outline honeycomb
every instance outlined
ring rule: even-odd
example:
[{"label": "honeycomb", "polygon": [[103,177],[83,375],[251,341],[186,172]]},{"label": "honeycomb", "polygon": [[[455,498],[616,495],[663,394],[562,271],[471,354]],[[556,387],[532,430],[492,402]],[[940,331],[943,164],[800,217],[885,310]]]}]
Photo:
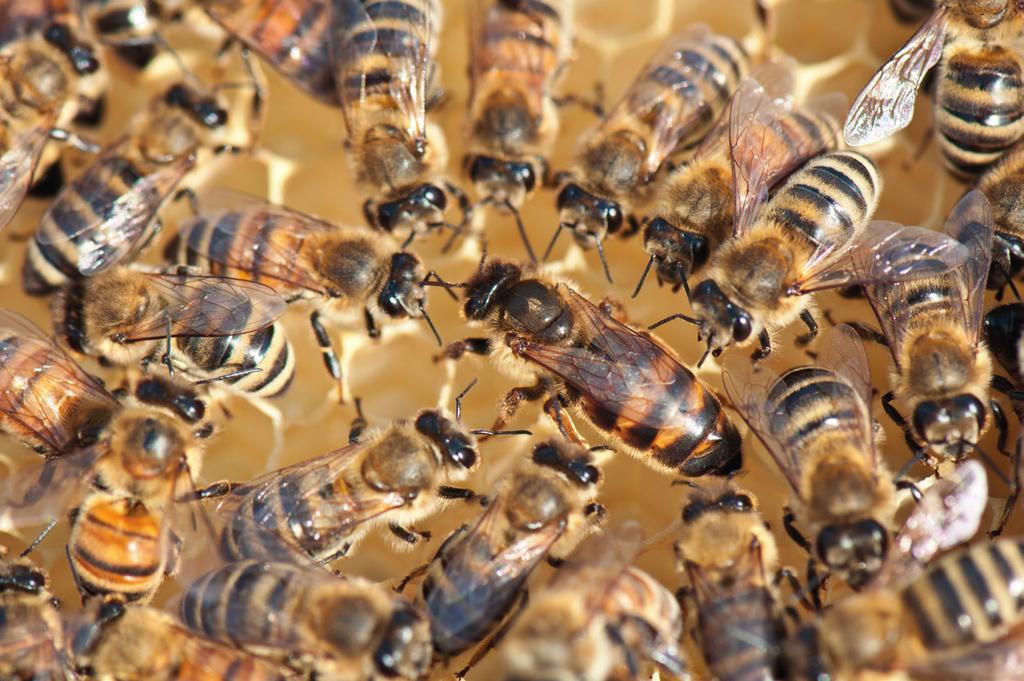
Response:
[{"label": "honeycomb", "polygon": [[[238,398],[229,398],[222,433],[209,443],[201,481],[239,480],[343,446],[354,412],[352,397],[360,397],[370,424],[414,414],[418,409],[438,404],[451,408],[451,398],[474,378],[480,379],[464,404],[463,421],[476,428],[490,425],[498,398],[513,384],[493,370],[484,359],[470,357],[453,366],[432,362],[438,350],[422,323],[388,324],[378,342],[367,339],[362,329],[338,332],[351,393],[346,405],[338,406],[304,315],[290,312],[284,318],[298,357],[298,375],[289,393],[272,405],[280,410],[284,448],[270,461],[275,435],[271,420],[258,407]],[[238,189],[340,222],[361,223],[362,196],[353,185],[343,146],[344,126],[339,112],[314,102],[267,68],[262,69],[270,94],[259,154],[217,157],[187,181],[192,186]],[[717,32],[754,38],[755,11],[753,0],[643,0],[635,4],[601,0],[577,0],[575,61],[563,83],[563,91],[587,95],[598,80],[606,86],[608,103],[614,102],[663,38],[695,22],[706,22]],[[798,97],[840,91],[852,99],[880,63],[910,36],[915,27],[896,21],[886,0],[777,0],[777,50],[798,60]],[[876,218],[937,228],[965,188],[943,172],[934,143],[914,157],[930,126],[930,98],[922,96],[914,122],[902,133],[867,150],[881,168],[885,183]],[[615,284],[606,284],[594,253],[583,254],[565,234],[553,253],[554,267],[572,278],[594,300],[610,294],[624,303],[629,319],[641,327],[688,307],[685,298],[649,281],[637,300],[629,297],[646,261],[638,239],[610,239],[605,246]],[[678,517],[681,492],[669,479],[623,454],[607,461],[602,497],[613,523],[635,517],[654,535]],[[451,178],[465,185],[460,169],[466,106],[467,0],[444,0],[446,13],[439,55],[447,100],[434,115],[448,136]],[[401,554],[377,532],[334,566],[344,573],[391,581],[430,559],[445,535],[479,510],[456,505],[421,524],[435,539]],[[142,75],[110,57],[106,60],[114,85],[103,127],[92,136],[104,142],[114,139],[132,112],[177,75],[177,65],[164,53]],[[233,57],[215,65],[210,57],[221,39],[199,12],[188,12],[184,24],[169,26],[165,35],[186,62],[206,83],[241,77],[241,66]],[[510,427],[532,428],[535,438],[496,438],[482,445],[483,466],[468,485],[482,492],[538,438],[554,431],[535,405],[526,405]],[[782,501],[789,490],[758,442],[749,437],[745,444],[745,469],[739,480],[759,497],[764,515],[773,528],[781,530]],[[3,251],[3,302],[48,328],[47,301],[26,298],[19,289],[24,244],[12,239]],[[413,248],[448,281],[460,281],[474,269],[480,254],[472,241],[453,254],[441,253],[444,237],[417,242]],[[52,573],[56,595],[74,608],[79,601],[65,561],[66,523],[61,523],[33,554]],[[553,193],[541,190],[527,205],[522,215],[535,248],[543,248],[557,225]],[[595,121],[591,114],[570,106],[562,111],[562,128],[551,167],[566,168],[577,140]],[[485,215],[490,254],[522,259],[524,253],[512,220],[496,214]],[[458,316],[458,305],[434,288],[428,308],[446,342],[472,334]],[[673,589],[680,584],[669,545],[663,542],[643,554],[637,563]],[[690,366],[702,355],[692,328],[681,324],[660,328],[659,334]],[[875,322],[866,302],[826,294],[818,297],[820,308],[836,310],[838,318]],[[876,400],[875,412],[887,434],[886,454],[891,470],[898,470],[910,457],[900,432],[881,412]],[[792,342],[799,330],[789,329],[779,336],[771,365],[781,371],[809,360]],[[8,229],[8,235],[26,234],[34,228],[47,201],[31,198]],[[868,345],[876,388],[885,392],[890,360],[886,349]],[[12,470],[33,462],[33,457],[10,439],[1,440],[0,455]],[[807,556],[777,530],[783,563],[802,569]],[[501,655],[492,654],[470,673],[470,679],[495,679]],[[162,213],[167,238],[187,212],[185,205],[168,205]],[[698,374],[716,389],[721,389],[720,368],[710,359]],[[992,511],[999,512],[1006,486],[992,479]],[[68,176],[88,159],[71,150],[64,156]],[[530,584],[540,586],[550,577],[550,568],[542,565]],[[159,598],[164,599],[182,585],[170,581]],[[157,261],[160,249],[152,248],[142,260]],[[4,542],[20,548],[26,538],[4,538]],[[234,110],[244,111],[244,98],[237,93]],[[584,427],[583,434],[596,444],[601,438]],[[989,433],[986,450],[996,449]],[[1021,527],[1017,517],[1008,532]]]}]

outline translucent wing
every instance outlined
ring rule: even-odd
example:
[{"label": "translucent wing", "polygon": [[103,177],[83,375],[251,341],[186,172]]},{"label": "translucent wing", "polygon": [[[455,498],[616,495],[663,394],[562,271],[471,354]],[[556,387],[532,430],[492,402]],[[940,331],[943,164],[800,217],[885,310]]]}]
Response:
[{"label": "translucent wing", "polygon": [[106,451],[105,447],[96,445],[59,457],[52,457],[12,475],[8,475],[0,484],[0,531],[12,533],[21,528],[36,526],[61,518],[92,490],[91,473],[96,463]]},{"label": "translucent wing", "polygon": [[986,474],[982,464],[975,460],[967,460],[957,466],[953,474],[947,478],[935,481],[925,492],[893,542],[885,563],[870,588],[900,587],[914,580],[933,556],[968,540],[976,533],[988,504],[988,491]]},{"label": "translucent wing", "polygon": [[984,312],[984,293],[992,256],[993,226],[993,214],[988,200],[980,190],[973,190],[963,197],[948,216],[945,227],[947,233],[967,248],[969,254],[964,264],[952,273],[956,278],[962,302],[963,322],[968,337],[977,343],[980,337],[982,319]]},{"label": "translucent wing", "polygon": [[165,338],[168,333],[173,337],[196,336],[229,336],[252,333],[273,323],[286,309],[286,301],[270,287],[253,281],[209,275],[166,273],[147,274],[152,287],[158,291],[166,306],[157,319],[148,319],[128,332],[128,341],[137,341]]},{"label": "translucent wing", "polygon": [[628,521],[620,525],[606,529],[584,540],[570,555],[551,579],[548,589],[573,590],[586,596],[587,611],[593,616],[602,608],[609,593],[640,552],[644,541],[644,530],[637,521]]},{"label": "translucent wing", "polygon": [[[217,191],[201,197],[202,213],[185,221],[179,226],[179,236],[193,258],[226,268],[225,274],[235,277],[269,279],[276,287],[302,289],[326,295],[319,281],[295,258],[304,241],[312,235],[337,230],[337,226],[321,219],[289,208],[265,202],[247,195],[233,192]],[[264,237],[263,227],[271,224],[278,234],[273,239]],[[212,249],[204,247],[200,242],[225,244],[223,248]],[[209,238],[203,234],[209,228]]]},{"label": "translucent wing", "polygon": [[88,374],[33,323],[13,311],[0,309],[0,413],[11,429],[43,444],[50,455],[60,453],[74,443],[78,435],[69,428],[83,424],[69,422],[68,413],[71,409],[92,408],[98,411],[115,409],[119,405],[98,379]]},{"label": "translucent wing", "polygon": [[956,241],[940,233],[920,227],[911,227],[883,221],[873,221],[856,233],[849,243],[841,247],[821,246],[808,262],[800,279],[794,285],[790,295],[801,295],[820,290],[858,284],[864,285],[883,284],[943,274],[961,266],[968,257],[968,250]]},{"label": "translucent wing", "polygon": [[780,377],[765,366],[748,361],[742,362],[731,361],[723,369],[722,378],[724,387],[732,405],[763,444],[794,492],[800,492],[801,466],[799,451],[785,442],[782,437],[789,415],[783,408],[773,409],[768,402],[774,388],[780,384]]},{"label": "translucent wing", "polygon": [[573,304],[581,331],[590,341],[590,347],[556,347],[524,340],[516,352],[557,374],[581,393],[591,395],[613,413],[654,428],[669,424],[676,425],[677,414],[675,410],[661,408],[656,402],[668,390],[677,390],[679,385],[691,385],[697,383],[696,377],[652,339],[609,317],[591,302],[571,289],[566,288]]},{"label": "translucent wing", "polygon": [[369,2],[362,0],[332,0],[332,29],[335,39],[336,80],[351,140],[358,138],[365,109],[398,111],[397,120],[413,143],[421,150],[426,144],[426,105],[433,95],[432,89],[436,87],[435,60],[440,9],[435,0],[418,3]]},{"label": "translucent wing", "polygon": [[6,226],[16,214],[26,195],[37,164],[46,142],[54,120],[53,116],[48,116],[33,126],[23,131],[15,137],[0,158],[0,228]]},{"label": "translucent wing", "polygon": [[[194,163],[193,156],[186,156],[134,181],[129,189],[120,193],[112,193],[111,189],[122,185],[125,177],[131,177],[135,172],[131,162],[124,154],[125,142],[121,142],[103,154],[52,203],[43,220],[52,220],[62,228],[37,231],[35,237],[41,245],[75,250],[78,254],[76,266],[81,276],[92,276],[134,256],[145,244],[149,226],[155,218],[160,207]],[[85,197],[90,204],[86,210],[73,196]]]},{"label": "translucent wing", "polygon": [[981,678],[990,681],[1024,681],[1024,628],[1018,627],[996,641],[955,647],[951,649],[930,651],[902,665],[913,679],[923,681],[976,681]]},{"label": "translucent wing", "polygon": [[863,343],[855,330],[846,324],[842,324],[825,331],[819,343],[819,361],[822,366],[832,370],[856,392],[863,407],[862,429],[863,451],[870,456],[871,466],[877,465],[877,454],[874,444],[872,412],[873,394],[870,367]]},{"label": "translucent wing", "polygon": [[856,99],[847,118],[844,133],[847,143],[852,146],[863,146],[883,139],[907,126],[912,118],[917,92],[928,70],[938,62],[942,53],[949,10],[945,7],[936,10],[907,43],[886,62],[872,78]]}]

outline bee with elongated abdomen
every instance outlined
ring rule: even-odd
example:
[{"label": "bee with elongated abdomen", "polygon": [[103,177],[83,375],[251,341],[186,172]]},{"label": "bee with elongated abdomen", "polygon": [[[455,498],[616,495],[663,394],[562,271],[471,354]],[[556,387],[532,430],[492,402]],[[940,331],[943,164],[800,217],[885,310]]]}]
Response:
[{"label": "bee with elongated abdomen", "polygon": [[559,226],[548,248],[549,254],[563,229],[570,230],[579,246],[586,249],[597,248],[608,277],[602,242],[609,234],[636,232],[637,226],[634,211],[647,197],[653,187],[653,179],[668,157],[676,148],[696,144],[708,133],[742,78],[750,70],[750,58],[739,42],[731,38],[711,33],[705,25],[699,25],[667,39],[629,87],[620,101],[592,132],[585,137],[575,159],[575,167],[561,184],[557,198]]},{"label": "bee with elongated abdomen", "polygon": [[70,349],[122,367],[161,361],[200,381],[221,380],[239,393],[270,397],[282,393],[294,375],[294,356],[284,329],[273,321],[285,311],[285,301],[268,286],[251,281],[200,274],[185,268],[161,271],[121,266],[92,277],[67,283],[56,296],[51,307],[56,333]]},{"label": "bee with elongated abdomen", "polygon": [[[471,525],[463,525],[448,537],[431,562],[419,571],[427,573],[420,590],[420,601],[430,621],[430,631],[436,655],[447,661],[481,642],[507,618],[523,595],[525,582],[540,562],[552,552],[567,553],[593,524],[604,517],[604,509],[595,499],[602,475],[588,451],[559,439],[551,439],[535,445],[531,457],[497,482],[490,495],[488,509]],[[486,642],[478,648],[468,666],[457,674],[461,677],[490,649]]]},{"label": "bee with elongated abdomen", "polygon": [[365,227],[339,225],[293,210],[240,195],[226,194],[218,198],[228,203],[224,208],[205,210],[179,226],[179,232],[165,250],[166,259],[221,276],[245,279],[266,284],[288,298],[307,301],[313,309],[310,320],[326,366],[339,387],[339,400],[345,395],[339,360],[320,315],[333,323],[349,324],[363,320],[371,337],[379,335],[378,322],[383,319],[423,318],[439,338],[426,312],[424,283],[428,274],[417,256],[403,250],[393,238]]},{"label": "bee with elongated abdomen", "polygon": [[771,70],[762,69],[756,78],[744,78],[734,95],[721,126],[728,127],[719,134],[712,133],[687,164],[673,171],[657,191],[658,207],[644,219],[642,226],[643,248],[650,258],[634,295],[638,293],[649,270],[654,267],[659,282],[689,291],[688,279],[702,267],[732,231],[735,221],[746,222],[753,218],[749,213],[776,182],[814,156],[837,148],[839,141],[839,117],[832,112],[843,101],[841,96],[819,98],[804,105],[794,105],[791,94],[792,68],[777,63]]},{"label": "bee with elongated abdomen", "polygon": [[126,134],[104,150],[90,166],[58,195],[43,216],[29,244],[22,274],[23,289],[32,296],[52,293],[70,280],[94,275],[133,258],[148,244],[159,230],[158,211],[196,162],[201,148],[209,146],[227,122],[227,113],[213,97],[183,84],[175,84],[155,99],[130,122]]},{"label": "bee with elongated abdomen", "polygon": [[1024,91],[1020,86],[1024,73],[1018,40],[1024,29],[1024,12],[1015,0],[938,0],[931,15],[906,44],[883,65],[861,92],[850,111],[845,126],[846,141],[853,146],[861,146],[883,139],[907,126],[912,118],[916,96],[927,73],[933,66],[937,67],[935,106],[935,132],[948,169],[955,175],[965,178],[974,177],[995,161],[1024,134]]},{"label": "bee with elongated abdomen", "polygon": [[730,473],[741,467],[740,436],[724,411],[718,397],[653,336],[622,323],[575,291],[568,283],[529,266],[496,260],[485,263],[465,285],[463,315],[470,323],[483,329],[487,337],[467,339],[450,345],[443,356],[457,358],[467,351],[490,356],[499,369],[516,379],[533,378],[536,384],[510,389],[499,408],[498,429],[511,418],[522,401],[546,399],[545,409],[565,431],[561,408],[569,406],[624,450],[660,471],[693,476]]},{"label": "bee with elongated abdomen", "polygon": [[842,151],[816,156],[790,177],[749,221],[736,223],[733,234],[721,246],[709,265],[707,278],[694,287],[691,301],[700,339],[708,344],[706,354],[718,355],[729,346],[744,346],[757,341],[760,346],[754,357],[763,358],[771,352],[771,333],[799,319],[807,325],[809,332],[798,340],[804,345],[816,335],[818,327],[813,315],[811,294],[821,290],[863,283],[881,284],[926,273],[948,271],[962,263],[966,252],[956,241],[926,229],[868,221],[877,205],[881,181],[873,161],[858,153]]},{"label": "bee with elongated abdomen", "polygon": [[345,681],[396,678],[414,681],[427,673],[431,659],[429,625],[423,613],[411,602],[382,585],[364,579],[339,577],[321,569],[290,562],[246,561],[224,565],[199,577],[189,586],[180,603],[180,614],[185,627],[210,639],[286,665],[303,674],[313,674],[318,680]]},{"label": "bee with elongated abdomen", "polygon": [[[896,507],[895,486],[876,445],[871,406],[873,396],[868,361],[861,342],[852,327],[838,326],[828,332],[821,340],[818,365],[792,369],[779,377],[764,368],[726,369],[723,381],[732,402],[767,449],[792,490],[791,510],[785,518],[787,528],[815,558],[855,590],[867,585],[881,568],[889,546]],[[810,542],[792,525],[794,520],[810,534]]]},{"label": "bee with elongated abdomen", "polygon": [[697,639],[713,677],[724,681],[764,681],[780,678],[779,667],[784,632],[774,582],[778,564],[777,546],[758,509],[754,497],[731,482],[723,480],[692,488],[684,499],[680,539],[675,544],[677,568],[689,578],[685,591],[697,604]]},{"label": "bee with elongated abdomen", "polygon": [[684,667],[679,644],[683,631],[683,614],[675,596],[649,574],[630,565],[640,551],[644,536],[639,523],[631,522],[602,532],[584,541],[565,561],[517,622],[502,645],[508,681],[558,681],[565,679],[600,681],[611,678],[617,669],[623,667],[637,678],[643,663],[654,662],[676,676],[682,675]]}]

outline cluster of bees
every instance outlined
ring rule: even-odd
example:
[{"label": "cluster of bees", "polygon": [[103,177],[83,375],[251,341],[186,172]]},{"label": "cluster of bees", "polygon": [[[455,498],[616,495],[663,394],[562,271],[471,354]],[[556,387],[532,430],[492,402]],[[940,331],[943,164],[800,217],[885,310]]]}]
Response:
[{"label": "cluster of bees", "polygon": [[[446,142],[431,113],[445,101],[438,61],[441,0],[5,0],[0,9],[0,227],[13,221],[30,193],[53,195],[19,252],[24,294],[48,299],[52,327],[44,329],[10,309],[0,309],[0,429],[42,458],[0,481],[0,532],[43,531],[19,555],[0,558],[0,679],[418,679],[468,673],[487,655],[497,656],[506,681],[572,681],[661,677],[744,680],[1024,679],[1024,539],[1001,537],[1021,489],[1022,447],[1009,444],[1011,415],[1024,398],[1024,311],[1015,282],[1024,266],[1024,99],[1021,94],[1024,9],[1010,0],[892,0],[893,11],[921,28],[876,73],[850,108],[835,97],[794,97],[794,63],[772,46],[777,18],[770,3],[757,3],[760,28],[747,42],[695,25],[664,41],[613,107],[564,90],[574,45],[572,0],[474,0],[470,4],[470,92],[462,179],[449,175]],[[363,326],[372,339],[398,319],[421,320],[442,348],[435,362],[480,354],[514,381],[486,430],[463,424],[462,400],[371,427],[359,412],[343,447],[248,480],[203,481],[200,466],[230,422],[214,415],[224,399],[287,400],[299,362],[281,317],[303,308],[341,402],[351,393],[332,331]],[[263,66],[342,115],[366,224],[343,225],[259,198],[213,188],[192,191],[187,179],[218,153],[256,154],[267,100]],[[542,261],[566,230],[612,280],[603,245],[609,236],[634,237],[643,272],[632,296],[676,294],[685,311],[664,318],[693,324],[706,350],[689,366],[610,297],[594,301],[556,269],[538,262],[521,209],[549,191],[560,215]],[[874,220],[882,185],[871,147],[909,124],[919,92],[930,89],[935,107],[935,139],[952,175],[974,184],[938,231]],[[651,467],[683,490],[677,523],[654,536],[600,501],[607,461],[624,453]],[[442,540],[430,562],[389,584],[345,574],[343,559],[370,533],[388,534],[403,549],[432,539],[416,525],[455,504],[476,516]],[[120,137],[104,147],[92,142],[87,128],[103,116],[107,58],[144,70],[161,55],[177,63],[181,76],[133,116]],[[163,36],[164,26],[203,20],[215,29],[249,74],[243,82],[203,85]],[[739,475],[762,448],[790,486],[784,533],[809,556],[806,576],[783,566],[777,541]],[[553,427],[483,493],[468,487],[487,439],[534,434],[508,427],[524,402],[539,402]],[[866,340],[889,348],[894,367],[880,403],[927,476],[889,471],[882,449]],[[84,607],[60,609],[31,553],[68,516],[67,562]],[[596,116],[566,172],[551,167],[561,107],[580,104]],[[429,269],[416,251],[439,238],[448,248],[478,246],[479,265],[461,282]],[[480,335],[446,343],[427,311],[428,290],[458,299],[464,320]],[[814,295],[831,288],[867,299],[880,327],[821,315]],[[489,254],[486,215],[514,217],[523,245],[520,259]],[[986,464],[1009,485],[1009,498],[989,537],[969,545],[988,507]],[[799,320],[805,364],[774,372],[773,337]],[[228,141],[227,88],[249,92],[250,145]],[[667,585],[634,564],[670,537],[680,581]],[[136,261],[161,233],[161,212],[179,198],[192,210],[163,241],[161,266]],[[88,165],[66,180],[53,141],[91,155]],[[1009,480],[979,445],[991,428],[1011,467]],[[710,358],[720,360],[723,395],[695,373]],[[530,578],[545,561],[553,568],[547,581]],[[167,598],[167,575],[184,588]],[[642,288],[650,273],[664,289]]]}]

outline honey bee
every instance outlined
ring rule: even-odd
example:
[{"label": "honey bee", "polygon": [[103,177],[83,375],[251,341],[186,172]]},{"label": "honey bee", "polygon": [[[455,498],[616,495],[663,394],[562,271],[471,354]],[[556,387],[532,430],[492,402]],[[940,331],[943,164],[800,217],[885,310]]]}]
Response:
[{"label": "honey bee", "polygon": [[[800,318],[810,330],[797,341],[805,345],[818,333],[810,294],[825,289],[865,283],[885,283],[926,273],[947,271],[962,263],[966,253],[956,242],[930,230],[878,222],[867,223],[877,204],[880,181],[877,169],[868,158],[854,152],[832,152],[814,158],[791,176],[747,225],[738,222],[731,237],[724,242],[710,263],[707,278],[694,288],[691,303],[695,313],[699,339],[708,343],[699,367],[709,353],[717,357],[726,347],[747,345],[757,340],[760,346],[754,357],[761,360],[771,352],[771,333]],[[681,315],[673,315],[653,327]]]},{"label": "honey bee", "polygon": [[851,109],[844,128],[847,144],[861,146],[883,139],[907,126],[912,118],[917,92],[928,71],[937,64],[937,85],[935,101],[935,124],[938,141],[947,167],[956,176],[969,178],[981,172],[1019,139],[1024,131],[1024,98],[1018,85],[1024,75],[1016,39],[1024,29],[1024,18],[1018,5],[1008,0],[938,0],[931,15],[906,44],[879,69],[860,94]]},{"label": "honey bee", "polygon": [[[973,533],[984,509],[983,498],[975,500],[976,515],[967,526],[970,532],[951,531],[965,522],[962,514],[951,523],[939,517],[930,523],[932,531],[937,525],[940,535],[930,531],[905,544],[911,548],[895,558],[907,566],[895,572],[893,579],[841,600],[820,614],[798,640],[797,650],[805,668],[813,665],[833,678],[865,678],[872,673],[890,678],[959,681],[986,679],[1005,681],[1021,678],[1020,639],[1022,612],[1016,597],[1021,576],[1024,541],[1018,538],[979,543],[926,562],[940,548],[947,548]],[[977,478],[985,475],[978,463],[968,462],[977,468]],[[807,678],[801,674],[791,678]]]},{"label": "honey bee", "polygon": [[[650,257],[633,296],[637,296],[653,264],[659,283],[668,283],[675,291],[682,286],[689,297],[688,279],[706,263],[709,257],[732,231],[734,221],[747,222],[752,218],[748,211],[763,201],[762,196],[779,180],[814,156],[837,148],[839,141],[838,111],[843,96],[826,96],[795,107],[785,82],[792,82],[792,69],[779,64],[773,73],[759,72],[757,79],[748,76],[740,84],[730,103],[722,134],[711,134],[687,164],[673,171],[657,192],[658,206],[642,223],[643,248]],[[786,92],[786,97],[769,94],[773,88]]]},{"label": "honey bee", "polygon": [[[784,516],[787,532],[831,571],[855,589],[860,589],[876,575],[887,553],[896,508],[894,483],[876,446],[871,412],[872,390],[867,355],[854,329],[843,325],[828,332],[821,342],[820,362],[816,366],[798,367],[778,377],[768,370],[726,370],[723,380],[730,399],[766,448],[792,489],[792,509]],[[806,528],[814,543],[808,542],[792,523]]]},{"label": "honey bee", "polygon": [[738,681],[781,678],[778,669],[784,632],[776,600],[774,579],[778,566],[777,546],[757,508],[756,500],[750,493],[725,480],[716,480],[690,490],[684,502],[680,537],[674,546],[679,570],[686,574],[688,581],[685,591],[696,603],[698,618],[697,634],[706,662],[713,677],[722,681]]},{"label": "honey bee", "polygon": [[353,427],[348,446],[271,473],[231,489],[230,496],[219,504],[218,513],[224,519],[223,552],[234,561],[276,554],[283,549],[324,565],[342,556],[373,526],[386,523],[391,532],[399,539],[398,546],[414,546],[431,535],[408,527],[440,510],[449,499],[475,500],[473,491],[451,485],[465,480],[480,465],[475,433],[496,434],[492,431],[468,431],[461,425],[461,401],[465,391],[457,398],[455,420],[444,409],[424,409],[413,419],[399,419],[364,432],[365,423],[361,417]]},{"label": "honey bee", "polygon": [[[12,371],[8,384],[20,387],[26,400],[21,407],[15,403],[6,416],[18,420],[25,440],[64,445],[44,462],[0,482],[0,531],[34,526],[52,519],[63,509],[71,508],[72,526],[68,547],[69,562],[83,598],[111,593],[127,600],[149,600],[167,572],[173,571],[180,541],[196,518],[180,501],[188,496],[202,454],[198,436],[207,435],[202,405],[159,380],[141,380],[122,405],[91,378],[81,386],[74,383],[86,374],[79,368],[28,365],[31,357],[39,357],[46,337],[28,321],[11,312],[2,311],[3,328],[17,331],[6,340],[10,352],[5,370]],[[80,427],[85,398],[105,407],[96,407],[87,445],[70,427]],[[61,401],[42,392],[66,386],[71,397],[65,413],[55,412]],[[54,347],[50,355],[74,364]],[[4,398],[10,403],[15,394],[8,390]]]},{"label": "honey bee", "polygon": [[441,96],[437,61],[438,37],[443,17],[439,0],[398,0],[394,2],[365,2],[361,0],[332,0],[336,18],[337,61],[335,75],[347,129],[350,154],[357,181],[373,195],[363,206],[368,223],[387,232],[409,232],[407,242],[431,230],[446,226],[443,216],[448,200],[445,190],[464,201],[461,191],[438,177],[447,162],[448,152],[442,129],[426,120],[427,111]]},{"label": "honey bee", "polygon": [[198,274],[187,269],[152,271],[120,265],[94,277],[68,282],[54,299],[52,308],[55,330],[63,342],[73,350],[121,367],[156,361],[164,352],[163,363],[201,381],[219,381],[243,394],[272,397],[283,392],[294,375],[294,355],[284,329],[273,321],[283,313],[286,302],[268,286],[250,281]]},{"label": "honey bee", "polygon": [[77,656],[81,664],[85,663],[98,681],[195,681],[199,679],[226,681],[282,681],[293,676],[286,669],[259,659],[249,654],[208,640],[186,629],[168,613],[150,607],[120,608],[114,613],[98,613],[104,620],[95,625],[96,632],[90,632]]},{"label": "honey bee", "polygon": [[[499,0],[476,0],[473,7],[470,35],[470,59],[469,148],[464,165],[482,204],[490,204],[515,215],[547,172],[549,156],[559,130],[559,116],[554,91],[569,62],[572,46],[572,3],[565,0],[541,1],[535,4],[503,2]],[[524,229],[521,234],[531,260],[536,260]]]},{"label": "honey bee", "polygon": [[622,324],[565,283],[530,267],[496,259],[487,263],[467,282],[463,314],[470,323],[484,329],[487,337],[466,339],[450,345],[443,355],[455,359],[467,351],[491,356],[498,368],[517,379],[535,377],[535,385],[513,388],[504,397],[494,429],[499,429],[514,415],[521,401],[547,398],[544,408],[564,432],[575,438],[562,416],[562,407],[570,407],[626,451],[658,470],[690,476],[730,473],[741,466],[740,436],[722,409],[719,399],[655,337]]},{"label": "honey bee", "polygon": [[616,668],[625,666],[633,678],[640,678],[640,664],[649,660],[654,661],[675,676],[681,676],[684,668],[679,644],[683,631],[683,614],[675,596],[649,574],[629,565],[640,551],[644,532],[638,523],[631,522],[586,539],[561,566],[541,593],[519,619],[502,645],[508,681],[602,681],[611,677]]},{"label": "honey bee", "polygon": [[49,591],[50,582],[48,574],[24,558],[10,559],[6,557],[7,547],[0,547],[0,640],[0,676],[5,679],[45,681],[70,678],[71,666],[64,652],[64,626],[58,611],[59,603]]},{"label": "honey bee", "polygon": [[[525,599],[525,582],[537,565],[554,551],[569,551],[585,532],[605,517],[605,509],[595,499],[602,476],[589,451],[560,439],[550,439],[535,445],[531,457],[498,481],[489,497],[489,506],[473,525],[463,525],[448,537],[430,563],[406,578],[399,589],[413,576],[426,572],[419,592],[423,607],[430,620],[430,630],[435,652],[446,662],[483,640]],[[494,643],[493,638],[476,649],[467,667],[456,674],[460,678],[486,654]]]},{"label": "honey bee", "polygon": [[[984,315],[984,332],[987,348],[996,361],[1009,373],[1011,385],[1024,385],[1024,371],[1022,371],[1021,350],[1024,346],[1021,341],[1024,336],[1024,303],[1019,302],[997,306]],[[993,384],[997,383],[994,377]]]},{"label": "honey bee", "polygon": [[430,665],[431,657],[429,625],[423,613],[410,602],[384,586],[358,578],[343,578],[316,568],[289,562],[246,561],[227,564],[201,576],[189,586],[180,603],[180,614],[185,626],[204,637],[292,667],[323,681],[347,681],[392,678],[415,680],[423,677]]},{"label": "honey bee", "polygon": [[0,228],[7,225],[18,210],[34,179],[41,182],[45,179],[45,170],[60,174],[58,158],[44,156],[44,147],[49,139],[65,142],[85,151],[96,151],[95,146],[66,128],[78,115],[87,113],[102,91],[104,78],[93,46],[85,37],[70,6],[63,0],[21,0],[4,3],[0,10],[0,161]]},{"label": "honey bee", "polygon": [[[886,413],[907,433],[908,444],[923,456],[930,449],[938,459],[936,466],[944,460],[958,460],[973,451],[989,424],[988,409],[992,409],[997,421],[1003,421],[1001,408],[989,396],[992,368],[991,356],[981,337],[985,285],[992,255],[992,213],[985,196],[976,190],[966,195],[952,211],[946,222],[945,231],[970,253],[965,263],[954,271],[887,285],[876,284],[864,286],[864,292],[876,315],[895,364],[891,380],[892,390],[881,398]],[[906,405],[912,413],[908,422],[892,404],[894,399]]]},{"label": "honey bee", "polygon": [[561,184],[557,198],[559,225],[545,253],[546,259],[564,228],[571,231],[577,244],[584,249],[597,248],[607,279],[611,279],[601,244],[607,235],[619,233],[627,221],[631,226],[625,233],[634,233],[638,228],[633,212],[651,192],[655,175],[675,149],[699,142],[710,130],[742,78],[750,70],[750,58],[739,42],[732,38],[711,33],[705,25],[699,25],[667,39],[608,115],[585,138],[575,157],[575,167]]},{"label": "honey bee", "polygon": [[419,258],[405,251],[389,236],[358,226],[340,226],[288,208],[233,195],[234,207],[205,212],[183,223],[176,238],[169,243],[165,253],[167,259],[219,275],[267,283],[284,296],[308,301],[314,309],[309,319],[328,370],[338,384],[339,400],[345,395],[340,363],[320,315],[333,322],[350,323],[362,317],[371,337],[379,336],[378,319],[423,318],[441,344],[440,338],[426,312],[424,281],[429,278]]},{"label": "honey bee", "polygon": [[983,192],[990,203],[993,215],[993,249],[991,269],[988,278],[988,288],[998,290],[997,298],[1001,298],[1004,288],[1008,286],[1013,292],[1017,293],[1013,280],[1019,275],[1024,265],[1024,213],[1020,203],[1020,187],[1024,179],[1024,145],[1018,144],[1005,153],[1004,157],[989,168],[978,180],[977,188]]},{"label": "honey bee", "polygon": [[125,135],[104,150],[90,166],[58,195],[43,216],[29,244],[22,276],[23,289],[31,295],[44,295],[54,292],[69,280],[95,275],[134,257],[148,244],[159,230],[158,211],[196,161],[200,148],[210,144],[227,123],[227,112],[218,103],[216,98],[180,83],[171,87],[132,119]]}]

